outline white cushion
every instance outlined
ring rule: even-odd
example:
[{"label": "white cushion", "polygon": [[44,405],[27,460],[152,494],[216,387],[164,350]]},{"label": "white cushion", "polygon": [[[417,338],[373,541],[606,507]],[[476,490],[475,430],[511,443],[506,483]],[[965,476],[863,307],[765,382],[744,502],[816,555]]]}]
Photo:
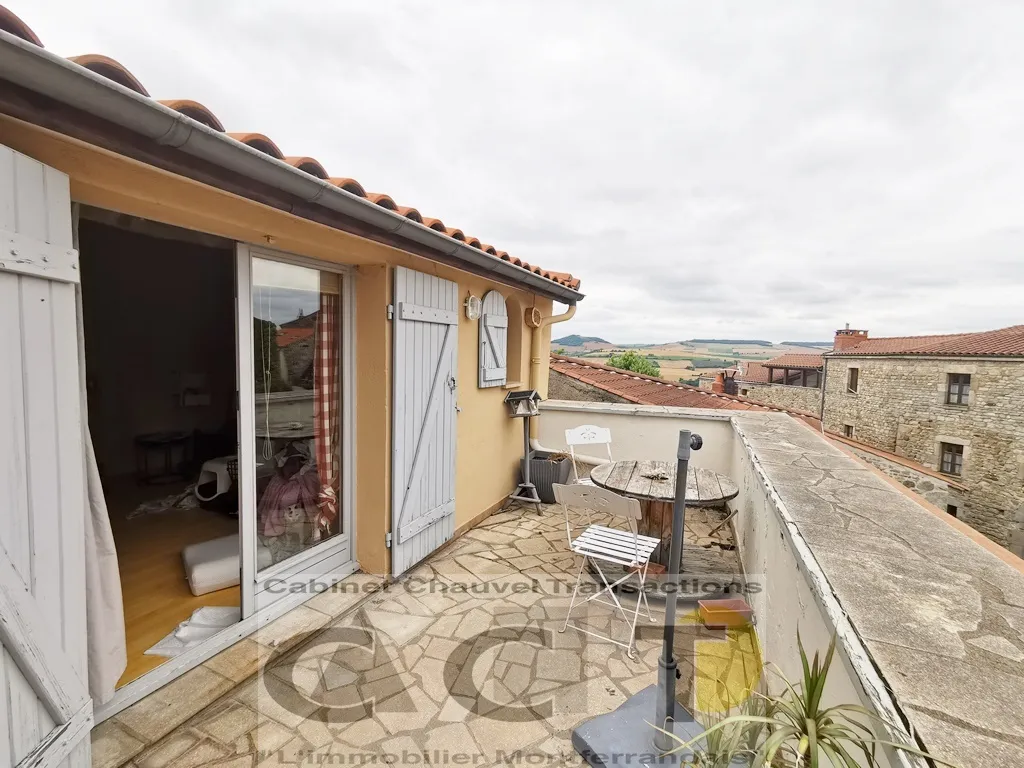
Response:
[{"label": "white cushion", "polygon": [[[193,594],[197,596],[238,585],[240,581],[240,538],[238,533],[188,546],[182,550],[182,559],[188,583]],[[257,544],[257,570],[264,569],[273,563],[270,551],[265,547]]]}]

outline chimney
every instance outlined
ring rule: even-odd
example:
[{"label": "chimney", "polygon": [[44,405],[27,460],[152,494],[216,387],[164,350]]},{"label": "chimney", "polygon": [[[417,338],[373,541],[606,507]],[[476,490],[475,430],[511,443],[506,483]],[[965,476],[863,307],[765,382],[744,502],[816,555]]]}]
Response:
[{"label": "chimney", "polygon": [[850,348],[868,339],[868,331],[851,329],[847,322],[844,329],[837,330],[835,333],[833,351],[842,351]]},{"label": "chimney", "polygon": [[724,388],[725,394],[736,396],[739,392],[737,383],[735,378],[736,372],[732,372],[730,376],[729,372],[724,374]]},{"label": "chimney", "polygon": [[719,372],[716,376],[712,385],[711,391],[715,393],[725,393],[725,377],[724,372]]}]

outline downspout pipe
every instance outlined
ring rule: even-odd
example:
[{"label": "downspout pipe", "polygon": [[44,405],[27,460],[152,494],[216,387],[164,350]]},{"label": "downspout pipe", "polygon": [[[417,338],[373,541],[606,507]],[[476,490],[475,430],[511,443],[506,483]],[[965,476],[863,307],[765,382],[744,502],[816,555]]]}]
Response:
[{"label": "downspout pipe", "polygon": [[572,305],[584,296],[579,292],[461,242],[366,200],[239,142],[213,129],[53,53],[0,30],[0,71],[2,79],[136,133],[154,141],[332,211],[349,216],[370,226],[474,267],[479,274],[490,273],[518,285],[523,285],[539,295]]},{"label": "downspout pipe", "polygon": [[[541,368],[545,354],[542,348],[543,330],[549,326],[567,321],[573,318],[576,312],[576,302],[570,303],[566,312],[542,318],[538,326],[531,331],[530,389],[538,389],[541,376]],[[536,418],[531,420],[531,444],[536,441],[538,427]]]}]

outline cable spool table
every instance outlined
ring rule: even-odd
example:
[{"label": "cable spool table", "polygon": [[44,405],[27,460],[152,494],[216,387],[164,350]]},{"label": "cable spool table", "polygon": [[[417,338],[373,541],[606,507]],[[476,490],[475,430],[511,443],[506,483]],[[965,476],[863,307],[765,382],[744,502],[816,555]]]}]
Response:
[{"label": "cable spool table", "polygon": [[[660,538],[662,542],[652,555],[651,562],[668,568],[672,526],[672,512],[675,493],[676,463],[659,461],[617,461],[599,465],[591,471],[590,476],[595,485],[640,501],[642,518],[638,527],[641,534]],[[726,476],[707,469],[690,466],[687,474],[686,507],[721,507],[738,495],[739,489],[735,482]]]}]

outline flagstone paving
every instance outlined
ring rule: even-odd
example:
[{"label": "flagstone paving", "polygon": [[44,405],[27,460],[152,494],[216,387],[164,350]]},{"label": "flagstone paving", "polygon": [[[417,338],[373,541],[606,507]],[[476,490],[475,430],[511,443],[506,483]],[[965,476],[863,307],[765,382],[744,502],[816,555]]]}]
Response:
[{"label": "flagstone paving", "polygon": [[[561,508],[549,506],[540,514],[514,507],[494,515],[413,570],[406,578],[372,595],[321,629],[307,632],[285,652],[275,651],[263,670],[154,743],[119,719],[115,738],[148,745],[130,761],[131,768],[183,768],[210,764],[238,768],[308,764],[434,764],[491,765],[506,763],[581,765],[570,743],[571,729],[582,721],[614,709],[634,693],[655,682],[662,632],[657,602],[651,601],[658,623],[641,620],[635,661],[616,645],[563,628],[579,560],[568,550]],[[724,517],[691,520],[688,541],[716,542],[715,573],[739,572],[727,525],[710,532]],[[625,624],[604,606],[593,606],[573,614],[592,630],[625,637]],[[684,673],[676,694],[686,704],[692,697],[693,630],[681,628],[676,646]]]}]

